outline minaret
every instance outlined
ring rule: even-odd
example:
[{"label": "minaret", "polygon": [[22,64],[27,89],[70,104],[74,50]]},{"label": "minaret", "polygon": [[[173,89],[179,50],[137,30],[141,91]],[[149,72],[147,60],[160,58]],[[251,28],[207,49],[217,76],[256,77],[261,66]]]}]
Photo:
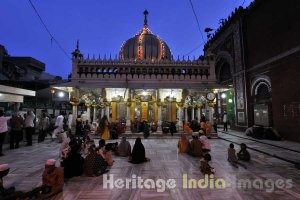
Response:
[{"label": "minaret", "polygon": [[72,58],[75,59],[82,59],[83,57],[83,56],[80,51],[79,48],[79,40],[77,40],[76,48],[72,53]]},{"label": "minaret", "polygon": [[76,48],[72,53],[72,77],[71,79],[77,78],[78,74],[78,66],[77,66],[81,59],[82,61],[83,57],[83,53],[82,55],[79,49],[79,40],[77,40]]}]

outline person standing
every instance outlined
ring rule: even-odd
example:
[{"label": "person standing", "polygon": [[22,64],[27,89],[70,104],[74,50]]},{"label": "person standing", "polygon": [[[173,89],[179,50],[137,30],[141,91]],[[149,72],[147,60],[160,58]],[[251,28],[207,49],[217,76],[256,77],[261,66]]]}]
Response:
[{"label": "person standing", "polygon": [[227,133],[227,125],[228,121],[227,114],[228,113],[224,112],[223,119],[224,126],[223,131],[226,131]]},{"label": "person standing", "polygon": [[23,127],[24,121],[22,117],[19,113],[17,113],[13,115],[10,121],[11,125],[10,143],[10,149],[19,148],[19,142],[21,139],[23,132]]},{"label": "person standing", "polygon": [[99,126],[100,126],[100,130],[102,130],[101,135],[101,139],[108,140],[110,139],[109,123],[108,119],[106,115],[104,115],[101,120]]},{"label": "person standing", "polygon": [[43,112],[42,115],[42,117],[40,121],[40,127],[39,125],[40,130],[39,131],[38,142],[43,142],[47,133],[49,130],[50,124],[50,120],[48,116],[47,116],[45,112]]},{"label": "person standing", "polygon": [[34,131],[34,125],[35,113],[34,115],[33,111],[29,111],[28,110],[27,115],[25,119],[25,125],[26,135],[26,139],[27,143],[26,146],[32,146],[32,135]]},{"label": "person standing", "polygon": [[2,152],[2,148],[5,138],[6,134],[8,130],[7,123],[7,121],[11,119],[11,117],[8,117],[4,116],[4,111],[2,110],[0,110],[0,156],[4,156],[4,154]]},{"label": "person standing", "polygon": [[59,116],[57,116],[55,124],[55,128],[52,135],[52,139],[56,138],[57,136],[59,141],[61,144],[62,140],[61,132],[63,132],[64,120],[64,112],[62,111],[61,110]]},{"label": "person standing", "polygon": [[71,130],[72,126],[73,115],[72,112],[69,112],[68,117],[68,129]]}]

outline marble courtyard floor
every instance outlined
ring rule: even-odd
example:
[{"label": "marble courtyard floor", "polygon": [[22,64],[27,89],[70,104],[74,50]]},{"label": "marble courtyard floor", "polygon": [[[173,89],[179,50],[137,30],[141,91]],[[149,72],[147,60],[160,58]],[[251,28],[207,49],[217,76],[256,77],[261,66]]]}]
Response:
[{"label": "marble courtyard floor", "polygon": [[[134,179],[137,175],[144,181],[149,178],[148,183],[152,181],[158,185],[154,188],[150,189],[145,188],[133,189],[131,184],[129,184],[130,188],[124,188],[115,183],[120,188],[104,188],[104,176],[94,177],[76,177],[69,180],[65,185],[64,192],[51,199],[61,199],[65,200],[82,199],[97,199],[102,200],[106,199],[121,200],[138,199],[147,200],[161,200],[165,199],[184,200],[200,199],[211,200],[228,199],[232,200],[257,199],[279,199],[283,200],[290,199],[300,199],[300,170],[295,168],[293,164],[284,161],[261,153],[253,150],[249,150],[252,156],[252,160],[248,165],[247,170],[241,167],[235,168],[227,162],[227,148],[230,142],[219,139],[211,139],[212,151],[212,160],[211,165],[216,168],[216,173],[214,177],[210,177],[206,183],[203,175],[199,169],[199,159],[183,154],[177,154],[177,144],[178,138],[162,138],[158,139],[142,139],[146,150],[146,154],[152,161],[143,164],[135,165],[128,163],[126,158],[114,157],[115,162],[107,174],[108,178],[119,179]],[[15,186],[16,190],[27,191],[41,184],[41,175],[44,168],[45,159],[54,158],[58,159],[58,151],[60,144],[47,140],[43,143],[38,143],[34,142],[33,146],[27,147],[22,144],[20,149],[8,150],[6,145],[4,149],[5,156],[0,157],[0,163],[8,163],[11,167],[9,175],[4,178],[4,187]],[[195,188],[185,188],[185,181],[192,179],[201,184]],[[248,181],[248,187],[239,187],[239,183],[244,180]],[[164,182],[160,179],[166,180],[174,179],[171,184],[158,184]],[[133,147],[134,139],[128,139]],[[217,187],[225,186],[225,188],[215,188]],[[166,187],[171,185],[172,189]],[[188,177],[185,180],[184,174]],[[97,145],[99,140],[95,140]],[[237,150],[240,148],[236,145]],[[110,140],[113,142],[118,140]],[[256,144],[259,146],[264,144]]]}]

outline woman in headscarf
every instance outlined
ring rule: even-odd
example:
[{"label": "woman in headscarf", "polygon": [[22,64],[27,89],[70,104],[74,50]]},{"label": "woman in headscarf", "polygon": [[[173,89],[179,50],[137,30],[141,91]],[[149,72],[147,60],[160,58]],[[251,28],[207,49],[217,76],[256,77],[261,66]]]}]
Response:
[{"label": "woman in headscarf", "polygon": [[109,124],[108,119],[106,115],[104,115],[100,121],[99,126],[100,129],[101,139],[108,140],[110,139]]},{"label": "woman in headscarf", "polygon": [[187,139],[185,134],[182,134],[181,137],[178,142],[178,153],[187,153],[189,150],[190,143],[189,142]]},{"label": "woman in headscarf", "polygon": [[125,140],[127,139],[125,138],[127,137],[123,136],[119,145],[118,144],[118,149],[116,153],[117,155],[125,157],[130,156],[131,152],[131,146],[129,142]]},{"label": "woman in headscarf", "polygon": [[193,131],[190,127],[190,123],[189,122],[185,122],[184,125],[183,129],[185,134],[189,135],[193,133]]},{"label": "woman in headscarf", "polygon": [[141,141],[141,138],[138,137],[135,142],[131,155],[131,159],[130,162],[134,164],[137,164],[149,161],[148,157],[147,159],[145,155],[145,150],[144,146]]},{"label": "woman in headscarf", "polygon": [[87,176],[98,176],[108,171],[109,170],[106,170],[108,165],[106,161],[99,155],[97,154],[95,145],[91,145],[89,149],[89,153],[85,159],[84,166],[84,174]]}]

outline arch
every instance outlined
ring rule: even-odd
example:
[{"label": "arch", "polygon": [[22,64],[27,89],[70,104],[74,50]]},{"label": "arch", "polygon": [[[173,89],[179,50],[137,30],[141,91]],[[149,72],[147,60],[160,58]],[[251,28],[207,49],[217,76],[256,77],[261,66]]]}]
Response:
[{"label": "arch", "polygon": [[251,96],[256,95],[258,94],[258,90],[261,86],[265,85],[267,88],[269,93],[271,93],[272,88],[271,87],[271,82],[269,77],[265,75],[261,75],[257,77],[253,80],[253,81],[251,85]]},{"label": "arch", "polygon": [[[233,59],[229,53],[225,51],[220,51],[216,56],[216,65],[215,69],[216,77],[219,82],[227,81],[231,79],[232,79],[232,75],[234,72],[234,64]],[[224,78],[221,77],[225,76],[224,77]]]}]

